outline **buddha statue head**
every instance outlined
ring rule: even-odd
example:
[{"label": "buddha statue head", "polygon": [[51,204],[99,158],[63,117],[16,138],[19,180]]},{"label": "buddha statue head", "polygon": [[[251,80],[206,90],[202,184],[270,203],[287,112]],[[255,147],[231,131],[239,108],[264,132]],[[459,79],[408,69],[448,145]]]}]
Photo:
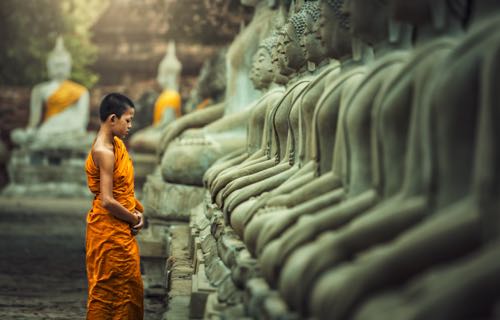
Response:
[{"label": "buddha statue head", "polygon": [[328,56],[339,59],[352,53],[352,47],[350,31],[350,21],[348,16],[343,9],[344,0],[320,0],[320,9],[321,13],[320,20],[320,33],[323,45],[324,45]]},{"label": "buddha statue head", "polygon": [[284,52],[282,48],[282,42],[281,38],[284,37],[282,33],[277,30],[274,36],[275,38],[275,44],[272,48],[271,55],[273,70],[274,78],[274,82],[281,85],[285,85],[289,80],[287,72],[282,72],[282,69],[285,68],[283,60]]},{"label": "buddha statue head", "polygon": [[272,49],[276,42],[276,36],[272,36],[265,39],[260,43],[259,48],[257,52],[254,57],[254,61],[251,72],[250,76],[254,85],[256,89],[260,90],[267,89],[274,80],[274,70],[272,56]]},{"label": "buddha statue head", "polygon": [[344,0],[344,6],[346,14],[350,17],[351,33],[360,40],[370,45],[373,45],[387,39],[388,33],[389,17],[389,13],[387,0]]},{"label": "buddha statue head", "polygon": [[305,30],[305,19],[303,14],[300,12],[292,15],[286,24],[281,29],[279,33],[278,39],[280,46],[280,50],[278,55],[278,59],[280,66],[280,72],[285,75],[288,76],[301,69],[306,64],[305,56],[300,44],[301,39]]},{"label": "buddha statue head", "polygon": [[71,56],[64,46],[63,37],[59,36],[56,41],[56,44],[53,50],[49,53],[47,61],[47,65],[48,75],[51,80],[60,81],[65,80],[69,78],[71,73],[72,61]]},{"label": "buddha statue head", "polygon": [[180,62],[177,58],[175,52],[175,43],[171,41],[168,44],[168,48],[166,54],[160,63],[158,70],[157,80],[160,85],[164,90],[168,89],[178,91],[179,79],[182,66]]},{"label": "buddha statue head", "polygon": [[305,53],[305,57],[307,61],[313,62],[317,64],[321,62],[325,57],[326,51],[324,47],[321,42],[321,36],[319,31],[320,23],[319,24],[321,14],[319,4],[317,1],[309,1],[304,4],[302,8],[303,15],[305,20],[305,30],[302,38],[301,39],[301,46]]}]

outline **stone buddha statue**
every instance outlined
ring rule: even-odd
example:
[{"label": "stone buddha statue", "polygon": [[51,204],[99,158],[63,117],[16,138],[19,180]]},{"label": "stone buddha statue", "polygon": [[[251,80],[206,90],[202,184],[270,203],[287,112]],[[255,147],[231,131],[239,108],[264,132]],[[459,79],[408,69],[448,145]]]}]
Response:
[{"label": "stone buddha statue", "polygon": [[[294,174],[283,176],[285,181],[277,186],[274,190],[256,200],[249,201],[254,204],[249,209],[243,210],[237,210],[233,216],[240,215],[240,222],[242,228],[251,220],[253,215],[256,210],[266,204],[267,201],[278,195],[290,192],[307,183],[312,182],[317,166],[317,162],[312,157],[311,146],[318,139],[313,139],[316,126],[311,125],[314,121],[314,113],[319,99],[327,83],[330,83],[339,74],[340,68],[336,61],[331,62],[324,49],[319,41],[321,39],[318,33],[320,10],[317,2],[306,2],[302,9],[302,15],[305,21],[304,23],[306,32],[302,38],[301,45],[310,64],[317,65],[318,69],[313,69],[312,79],[305,89],[304,93],[298,102],[295,109],[300,127],[294,131],[297,141],[294,145],[293,151],[296,155],[293,164],[294,171],[287,171]],[[249,240],[246,245],[253,247],[249,242],[253,240]],[[250,234],[246,239],[252,238],[252,234]],[[256,226],[255,230],[260,229],[260,226]]]},{"label": "stone buddha statue", "polygon": [[284,26],[282,36],[283,53],[280,64],[284,66],[285,72],[297,72],[301,75],[296,75],[287,85],[287,91],[283,98],[273,111],[272,115],[273,129],[275,138],[270,148],[271,154],[278,164],[272,167],[249,176],[240,177],[230,182],[222,191],[222,197],[228,202],[224,204],[224,211],[231,214],[231,224],[237,231],[242,231],[242,225],[238,221],[243,221],[238,218],[244,216],[245,208],[255,200],[247,200],[253,196],[259,196],[262,192],[275,188],[292,176],[299,168],[296,162],[297,155],[300,144],[299,126],[300,106],[300,100],[311,77],[310,72],[305,69],[305,57],[300,46],[300,38],[305,27],[304,13],[300,12],[291,16],[289,23]]},{"label": "stone buddha statue", "polygon": [[89,117],[89,93],[86,88],[70,80],[72,60],[70,53],[66,50],[62,37],[58,37],[54,48],[49,54],[47,62],[47,69],[50,80],[37,85],[32,89],[31,96],[28,126],[23,129],[16,129],[12,131],[11,138],[14,143],[22,148],[35,148],[39,149],[64,146],[69,148],[93,140],[86,133]]},{"label": "stone buddha statue", "polygon": [[[246,176],[261,171],[274,165],[276,161],[268,156],[268,150],[273,138],[272,133],[272,120],[271,115],[275,105],[281,101],[281,97],[277,100],[270,103],[266,103],[267,106],[263,114],[259,112],[258,116],[263,118],[258,123],[257,129],[254,124],[249,124],[248,128],[255,132],[263,125],[262,131],[259,134],[262,138],[259,148],[250,154],[245,153],[241,162],[235,166],[226,166],[216,174],[208,185],[213,200],[215,201],[217,196],[217,204],[221,207],[222,195],[221,191],[228,183],[241,176]],[[273,36],[275,45],[270,56],[271,60],[271,65],[269,70],[273,75],[273,80],[278,86],[282,86],[286,83],[281,75],[276,75],[276,59],[271,58],[275,55],[276,48],[279,45],[277,36]],[[254,74],[251,78],[257,78],[261,76]],[[248,146],[253,139],[250,138]]]},{"label": "stone buddha statue", "polygon": [[169,42],[167,51],[158,68],[157,81],[163,90],[156,100],[154,106],[152,125],[136,133],[131,137],[130,144],[131,148],[136,152],[151,153],[155,154],[158,145],[160,141],[162,132],[167,125],[181,116],[181,97],[179,93],[179,83],[182,66],[175,53],[175,42]]},{"label": "stone buddha statue", "polygon": [[[334,57],[341,61],[339,74],[331,82],[325,85],[325,93],[320,98],[313,116],[313,142],[311,157],[315,161],[314,170],[320,177],[312,180],[287,194],[279,195],[269,200],[267,206],[285,206],[294,207],[300,204],[300,208],[289,210],[272,211],[268,214],[258,215],[255,220],[249,223],[249,235],[245,238],[250,250],[254,250],[260,234],[264,233],[265,243],[276,237],[300,216],[302,212],[316,212],[327,205],[331,205],[338,202],[344,194],[340,180],[343,175],[342,171],[343,153],[343,121],[338,121],[346,108],[345,98],[352,89],[356,87],[365,71],[363,59],[359,57],[353,59],[351,46],[352,40],[348,30],[348,19],[339,12],[334,10],[329,3],[322,3],[322,25],[321,32],[328,49]],[[324,167],[326,173],[322,174],[321,160],[327,149],[338,156],[332,162],[337,163],[329,173]],[[331,162],[332,158],[325,155]],[[330,137],[334,132],[334,139]],[[262,243],[258,251],[264,246]]]},{"label": "stone buddha statue", "polygon": [[70,80],[72,59],[69,52],[65,49],[62,37],[58,37],[55,47],[48,55],[47,66],[50,80],[36,85],[31,92],[30,109],[28,125],[25,129],[16,129],[11,132],[11,140],[19,147],[13,150],[8,165],[9,184],[3,191],[3,195],[44,196],[63,197],[88,196],[89,192],[86,186],[86,176],[81,169],[84,164],[86,155],[95,136],[94,132],[86,132],[89,118],[89,93],[86,88]]},{"label": "stone buddha statue", "polygon": [[[274,10],[264,1],[245,1],[244,4],[255,5],[255,13],[251,22],[240,34],[230,46],[227,56],[227,82],[225,100],[219,107],[215,106],[192,113],[189,120],[180,125],[173,123],[171,129],[167,128],[164,134],[168,136],[163,138],[160,150],[164,150],[160,167],[164,181],[192,185],[203,185],[203,175],[208,167],[222,156],[243,147],[246,140],[245,124],[250,113],[250,107],[260,95],[252,86],[249,76],[253,57],[261,40],[268,36],[273,22]],[[172,141],[183,131],[193,125],[204,126],[200,129],[186,131],[178,140]],[[216,117],[221,119],[215,121]]]},{"label": "stone buddha statue", "polygon": [[273,48],[276,44],[277,36],[271,36],[261,42],[260,48],[255,55],[250,77],[256,88],[264,92],[263,97],[258,100],[252,108],[251,116],[247,125],[247,142],[246,147],[217,160],[207,171],[204,178],[205,182],[205,186],[210,187],[215,178],[223,171],[230,168],[234,168],[234,166],[243,167],[248,163],[265,156],[265,149],[267,144],[268,134],[268,130],[265,131],[267,116],[273,105],[277,103],[283,92],[283,88],[274,82],[274,71],[273,62],[271,57]]}]

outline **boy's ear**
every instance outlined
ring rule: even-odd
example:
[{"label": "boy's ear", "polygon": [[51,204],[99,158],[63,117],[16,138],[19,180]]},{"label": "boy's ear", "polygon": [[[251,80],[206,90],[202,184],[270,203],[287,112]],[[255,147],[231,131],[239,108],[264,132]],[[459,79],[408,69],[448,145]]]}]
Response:
[{"label": "boy's ear", "polygon": [[115,114],[111,114],[108,119],[110,119],[111,122],[114,123],[116,119],[117,118]]}]

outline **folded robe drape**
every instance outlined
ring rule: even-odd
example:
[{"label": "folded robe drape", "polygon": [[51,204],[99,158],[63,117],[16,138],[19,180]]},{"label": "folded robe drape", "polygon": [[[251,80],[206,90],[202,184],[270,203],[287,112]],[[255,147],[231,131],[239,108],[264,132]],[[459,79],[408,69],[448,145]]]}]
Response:
[{"label": "folded robe drape", "polygon": [[[131,232],[129,224],[112,216],[102,205],[100,190],[100,181],[99,168],[95,165],[90,151],[86,161],[86,170],[89,188],[95,195],[92,206],[87,216],[86,241],[86,264],[88,284],[87,319],[103,320],[108,319],[143,319],[143,285],[140,270],[140,262],[138,244]],[[114,148],[113,197],[132,213],[134,209],[143,211],[142,204],[135,198],[134,189],[134,172],[132,162],[124,144],[119,138],[114,137]]]},{"label": "folded robe drape", "polygon": [[79,84],[69,80],[65,80],[65,81],[61,83],[59,87],[47,100],[45,106],[44,118],[43,121],[62,112],[72,105],[78,101],[84,92],[86,92],[86,88]]}]

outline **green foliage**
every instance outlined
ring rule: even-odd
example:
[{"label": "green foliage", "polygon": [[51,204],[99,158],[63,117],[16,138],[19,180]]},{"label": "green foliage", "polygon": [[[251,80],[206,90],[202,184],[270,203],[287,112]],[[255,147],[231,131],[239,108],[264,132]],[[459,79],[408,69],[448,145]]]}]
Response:
[{"label": "green foliage", "polygon": [[1,0],[0,5],[0,55],[0,62],[2,66],[0,73],[0,84],[9,85],[32,85],[47,79],[46,62],[47,56],[54,46],[57,36],[62,34],[66,47],[71,54],[73,60],[72,79],[90,88],[98,81],[98,75],[90,71],[89,66],[95,61],[97,54],[96,48],[90,41],[90,26],[107,3],[105,1],[91,0]]}]

